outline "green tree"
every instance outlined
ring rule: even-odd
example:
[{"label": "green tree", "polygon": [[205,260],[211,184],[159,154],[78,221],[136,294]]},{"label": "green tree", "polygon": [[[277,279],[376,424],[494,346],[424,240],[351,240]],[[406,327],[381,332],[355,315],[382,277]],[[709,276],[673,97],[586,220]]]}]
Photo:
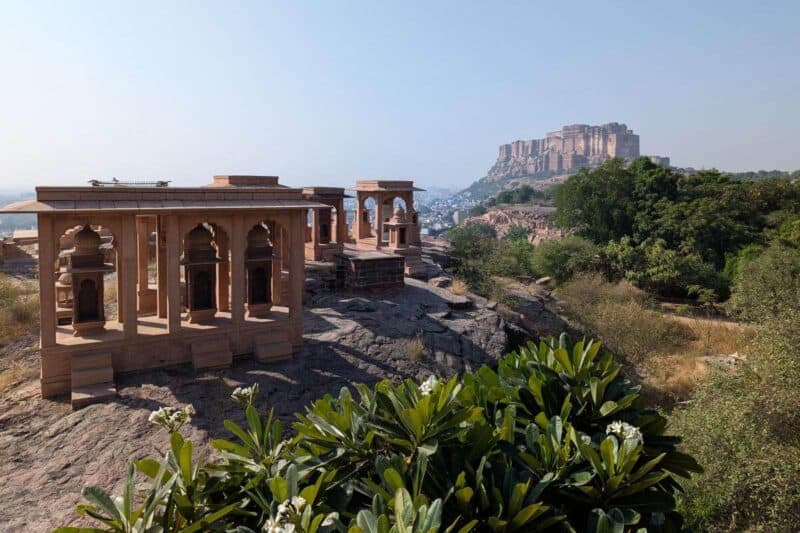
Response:
[{"label": "green tree", "polygon": [[528,229],[521,225],[514,225],[508,228],[506,235],[506,239],[510,241],[521,240],[527,240],[528,236]]},{"label": "green tree", "polygon": [[532,268],[537,274],[552,277],[558,284],[570,279],[577,274],[591,270],[594,266],[594,260],[599,251],[598,247],[586,239],[576,236],[568,236],[561,239],[542,242],[535,248],[532,261]]},{"label": "green tree", "polygon": [[453,263],[453,268],[456,274],[467,282],[471,289],[483,292],[491,283],[491,259],[498,247],[498,242],[496,231],[492,226],[485,223],[471,223],[450,229],[447,233],[447,237],[451,245],[450,253]]},{"label": "green tree", "polygon": [[557,209],[555,217],[556,222],[560,227],[574,230],[577,234],[597,243],[603,244],[611,240],[618,239],[633,232],[633,220],[636,207],[633,198],[633,175],[621,160],[613,159],[592,170],[582,169],[563,183],[556,192],[555,203]]},{"label": "green tree", "polygon": [[665,296],[682,296],[697,295],[701,289],[713,290],[714,298],[727,295],[727,289],[722,277],[711,264],[704,262],[702,258],[696,254],[683,255],[668,248],[663,240],[657,239],[649,240],[637,245],[628,237],[624,237],[618,241],[609,242],[602,250],[601,254],[608,278],[615,280],[625,279],[642,289]]},{"label": "green tree", "polygon": [[786,314],[800,312],[800,251],[795,248],[784,246],[780,244],[773,244],[756,257],[743,258],[738,266],[730,303],[733,311],[744,318],[751,320],[762,321]]},{"label": "green tree", "polygon": [[486,213],[487,211],[486,207],[480,204],[478,204],[470,208],[469,215],[475,217],[480,216]]}]

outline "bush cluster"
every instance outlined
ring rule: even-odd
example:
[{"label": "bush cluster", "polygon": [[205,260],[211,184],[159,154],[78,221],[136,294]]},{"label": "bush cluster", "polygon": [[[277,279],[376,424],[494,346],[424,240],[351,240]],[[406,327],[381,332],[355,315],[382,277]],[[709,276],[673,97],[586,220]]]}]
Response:
[{"label": "bush cluster", "polygon": [[746,358],[734,369],[714,368],[695,394],[688,408],[675,412],[674,425],[685,437],[685,449],[698,457],[706,469],[705,475],[684,482],[687,491],[682,500],[682,508],[691,525],[703,530],[795,531],[800,517],[800,488],[796,481],[800,475],[800,399],[800,360],[797,356],[797,344],[800,339],[800,252],[776,242],[756,258],[743,261],[731,299],[734,310],[757,323],[758,333],[745,354]]},{"label": "bush cluster", "polygon": [[506,239],[498,239],[493,227],[484,223],[473,223],[451,229],[447,236],[451,243],[451,253],[453,268],[456,275],[465,280],[472,290],[489,295],[494,290],[492,276],[515,277],[519,276],[536,277],[549,276],[561,283],[579,273],[596,268],[596,260],[600,249],[589,241],[577,236],[568,236],[562,239],[544,242],[536,246],[528,242],[524,228],[512,225]]},{"label": "bush cluster", "polygon": [[727,262],[748,246],[765,244],[777,233],[790,240],[800,233],[796,224],[800,202],[800,184],[784,179],[765,179],[761,181],[743,181],[713,170],[686,175],[654,165],[643,157],[629,164],[614,159],[593,170],[584,169],[568,179],[558,190],[555,201],[557,224],[603,247],[611,276],[617,279],[625,278],[642,288],[667,296],[695,296],[726,299],[732,278],[724,275]]},{"label": "bush cluster", "polygon": [[[212,441],[218,456],[215,462],[196,462],[192,444],[177,432],[190,414],[190,410],[158,413],[152,419],[170,422],[171,446],[162,460],[145,459],[130,466],[123,494],[115,498],[97,488],[85,488],[86,503],[77,510],[101,522],[101,531],[255,531],[408,533],[554,530],[599,532],[636,530],[673,531],[681,527],[681,517],[676,512],[677,481],[701,470],[693,458],[676,450],[679,438],[665,435],[667,419],[642,405],[639,390],[622,375],[620,366],[594,342],[570,344],[564,335],[524,348],[503,358],[495,371],[485,366],[476,372],[442,381],[432,377],[419,384],[409,380],[396,384],[384,380],[371,388],[359,384],[356,395],[346,388],[336,397],[324,396],[296,417],[293,439],[283,439],[280,422],[259,412],[253,404],[256,389],[235,390],[233,398],[245,408],[246,427],[225,421],[233,439]],[[136,476],[148,478],[137,495]],[[60,528],[60,532],[80,531],[75,528]]]}]

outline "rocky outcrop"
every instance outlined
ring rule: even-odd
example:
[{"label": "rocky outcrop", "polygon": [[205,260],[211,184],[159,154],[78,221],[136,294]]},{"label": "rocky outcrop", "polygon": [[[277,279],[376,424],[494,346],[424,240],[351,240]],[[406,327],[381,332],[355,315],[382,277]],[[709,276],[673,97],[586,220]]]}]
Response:
[{"label": "rocky outcrop", "polygon": [[[168,435],[146,420],[150,412],[160,407],[193,404],[198,413],[182,433],[196,442],[199,454],[208,454],[210,439],[230,436],[221,423],[227,417],[243,423],[241,410],[228,399],[235,386],[260,383],[259,409],[273,408],[288,428],[294,414],[319,397],[359,382],[371,384],[386,378],[395,380],[424,378],[431,374],[447,376],[497,360],[507,350],[506,322],[484,302],[475,303],[424,282],[407,278],[403,289],[364,294],[316,291],[308,295],[304,319],[304,346],[291,360],[262,365],[250,358],[235,360],[231,368],[197,373],[189,365],[117,376],[118,397],[113,401],[73,411],[67,401],[42,400],[34,374],[38,360],[35,337],[26,338],[24,346],[13,346],[13,352],[0,352],[0,368],[27,353],[25,362],[34,372],[0,394],[0,479],[0,521],[8,531],[49,531],[55,526],[78,522],[74,509],[84,485],[97,485],[119,492],[127,461],[158,455],[168,446]],[[420,339],[425,352],[419,357],[408,342]]]},{"label": "rocky outcrop", "polygon": [[563,234],[561,230],[555,227],[553,219],[555,207],[536,205],[512,205],[493,208],[482,215],[469,218],[466,223],[477,222],[486,223],[494,228],[499,238],[504,238],[511,226],[521,226],[527,230],[529,243],[537,244],[543,241],[561,238]]}]

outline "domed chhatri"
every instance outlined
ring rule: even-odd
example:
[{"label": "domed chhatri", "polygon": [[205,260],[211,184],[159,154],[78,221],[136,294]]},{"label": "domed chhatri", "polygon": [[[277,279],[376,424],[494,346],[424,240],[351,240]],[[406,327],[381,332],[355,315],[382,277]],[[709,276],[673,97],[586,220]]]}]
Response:
[{"label": "domed chhatri", "polygon": [[401,206],[397,206],[390,221],[394,223],[402,223],[406,222],[405,210]]},{"label": "domed chhatri", "polygon": [[186,235],[185,242],[185,254],[182,263],[185,269],[184,278],[186,280],[189,323],[206,323],[212,321],[217,312],[216,299],[216,265],[224,261],[217,256],[217,251],[213,244],[213,237],[206,224],[199,224]]},{"label": "domed chhatri", "polygon": [[101,238],[98,232],[93,231],[89,225],[86,225],[74,235],[74,254],[84,255],[97,254],[101,244]]},{"label": "domed chhatri", "polygon": [[412,180],[378,179],[376,180],[359,180],[356,184],[356,210],[354,236],[356,247],[361,250],[382,250],[395,255],[402,255],[404,259],[404,275],[415,277],[424,275],[426,268],[421,259],[421,231],[418,214],[414,206],[414,193],[423,190],[415,186]]},{"label": "domed chhatri", "polygon": [[[104,273],[114,271],[114,265],[104,263],[104,256],[100,249],[101,241],[100,235],[87,224],[73,236],[74,248],[68,252],[68,262],[66,270],[58,279],[60,286],[56,289],[62,289],[62,296],[66,296],[67,288],[72,292],[72,321],[74,336],[86,336],[102,332],[105,327],[104,294]],[[64,273],[70,276],[71,282],[67,284]]]}]

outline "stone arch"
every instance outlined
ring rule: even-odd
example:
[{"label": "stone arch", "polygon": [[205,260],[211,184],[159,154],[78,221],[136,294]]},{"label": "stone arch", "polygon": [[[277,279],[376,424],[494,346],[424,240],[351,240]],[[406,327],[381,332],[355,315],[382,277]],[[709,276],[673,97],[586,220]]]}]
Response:
[{"label": "stone arch", "polygon": [[215,241],[215,234],[218,239],[221,231],[205,221],[196,225],[183,236],[183,254],[180,262],[184,267],[184,297],[185,305],[188,310],[190,322],[202,322],[212,319],[218,309],[216,285],[218,271],[217,267],[222,261],[218,256],[219,245]]},{"label": "stone arch", "polygon": [[392,205],[393,210],[397,209],[398,207],[402,208],[404,212],[408,212],[408,207],[407,202],[405,198],[399,195],[397,195],[390,200]]},{"label": "stone arch", "polygon": [[365,230],[360,230],[359,238],[364,238],[375,237],[375,222],[378,216],[379,205],[377,197],[374,195],[370,194],[363,197],[361,201],[361,219],[359,222],[359,227],[366,228]]},{"label": "stone arch", "polygon": [[[269,268],[269,273],[266,269],[263,274],[268,283],[268,304],[283,305],[283,290],[288,282],[289,258],[288,241],[289,243],[288,221],[284,215],[276,215],[267,218],[257,215],[246,216],[244,222],[249,235],[251,231],[260,226],[267,229],[271,256],[270,263],[262,265],[265,269]],[[247,277],[251,283],[256,284],[253,279],[254,269],[247,268]],[[249,285],[246,292],[247,297],[251,296]]]}]

